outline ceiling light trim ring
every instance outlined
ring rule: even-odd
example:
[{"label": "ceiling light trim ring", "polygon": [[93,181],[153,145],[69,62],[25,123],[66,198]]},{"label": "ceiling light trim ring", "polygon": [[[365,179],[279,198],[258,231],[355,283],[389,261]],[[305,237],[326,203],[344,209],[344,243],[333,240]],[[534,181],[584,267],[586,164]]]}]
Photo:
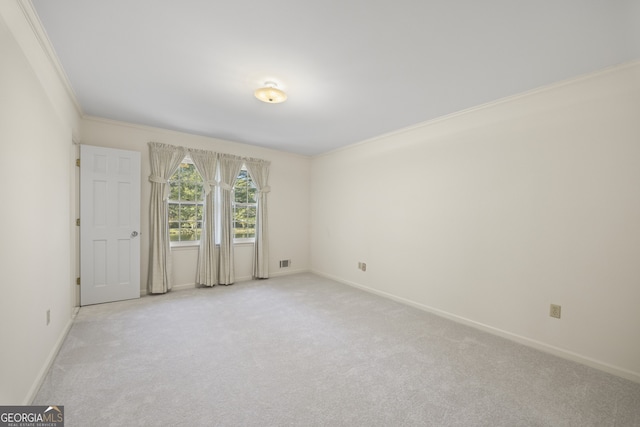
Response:
[{"label": "ceiling light trim ring", "polygon": [[274,104],[283,102],[288,98],[285,92],[277,88],[277,84],[272,81],[266,81],[263,87],[255,90],[254,94],[256,98],[266,103]]}]

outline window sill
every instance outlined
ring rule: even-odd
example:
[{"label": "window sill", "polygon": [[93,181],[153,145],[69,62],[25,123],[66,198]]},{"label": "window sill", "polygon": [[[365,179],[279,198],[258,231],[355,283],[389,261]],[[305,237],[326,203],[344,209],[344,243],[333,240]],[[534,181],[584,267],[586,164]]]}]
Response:
[{"label": "window sill", "polygon": [[[170,243],[170,250],[194,250],[199,248],[199,241],[191,241],[187,242],[174,242]],[[254,239],[239,239],[234,241],[233,246],[245,246],[252,245],[255,243]]]},{"label": "window sill", "polygon": [[170,245],[170,249],[173,250],[191,250],[198,249],[199,247],[199,241],[191,241],[189,242],[171,242]]},{"label": "window sill", "polygon": [[245,245],[252,245],[255,243],[255,239],[253,238],[249,238],[251,239],[235,239],[234,242],[234,246]]}]

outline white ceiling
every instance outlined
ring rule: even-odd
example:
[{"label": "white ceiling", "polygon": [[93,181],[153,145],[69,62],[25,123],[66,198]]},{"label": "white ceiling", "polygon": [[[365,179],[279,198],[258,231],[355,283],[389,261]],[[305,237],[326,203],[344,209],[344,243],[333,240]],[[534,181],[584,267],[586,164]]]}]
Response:
[{"label": "white ceiling", "polygon": [[[544,85],[640,58],[640,1],[636,0],[439,0],[272,0],[268,2],[245,0],[31,0],[50,39],[84,114],[214,137],[308,155],[317,154]],[[267,80],[274,80],[290,97],[284,104],[268,105],[253,98],[253,91]]]}]

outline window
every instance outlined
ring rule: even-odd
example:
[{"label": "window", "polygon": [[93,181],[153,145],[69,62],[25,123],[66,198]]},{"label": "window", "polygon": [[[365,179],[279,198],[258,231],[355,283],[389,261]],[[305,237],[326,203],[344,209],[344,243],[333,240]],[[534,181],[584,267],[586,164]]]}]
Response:
[{"label": "window", "polygon": [[171,242],[194,242],[200,239],[202,225],[203,203],[203,181],[194,164],[187,157],[169,180],[170,189],[169,202],[169,230]]},{"label": "window", "polygon": [[[189,158],[185,158],[183,162],[169,181],[170,188],[169,203],[169,232],[172,245],[195,243],[199,241],[201,235],[204,198],[202,178]],[[234,186],[232,203],[233,215],[233,236],[235,242],[250,242],[255,238],[255,231],[257,208],[257,192],[255,184],[244,166],[240,172]],[[218,230],[215,236],[221,236]],[[217,199],[213,204],[218,205]],[[217,191],[215,197],[219,197]],[[220,226],[219,222],[216,226]]]},{"label": "window", "polygon": [[255,239],[255,233],[257,206],[257,193],[255,184],[244,166],[240,172],[234,186],[233,207],[233,218],[234,240]]}]

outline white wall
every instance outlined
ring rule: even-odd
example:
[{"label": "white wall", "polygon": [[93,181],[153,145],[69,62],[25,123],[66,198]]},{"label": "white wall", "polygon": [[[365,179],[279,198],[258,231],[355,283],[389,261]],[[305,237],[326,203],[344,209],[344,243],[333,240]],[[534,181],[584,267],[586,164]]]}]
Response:
[{"label": "white wall", "polygon": [[[311,191],[312,233],[312,270],[321,274],[374,291],[626,377],[640,382],[640,145],[640,62],[465,112],[315,158],[312,163]],[[549,318],[549,303],[562,305],[562,320]],[[357,269],[358,260],[368,263],[366,273]]]},{"label": "white wall", "polygon": [[[309,158],[220,140],[89,118],[81,120],[74,99],[52,57],[46,42],[42,42],[37,20],[28,2],[2,1],[0,5],[0,92],[0,177],[4,185],[1,214],[0,265],[0,405],[30,403],[71,324],[74,308],[78,300],[78,288],[75,284],[79,254],[77,228],[73,222],[78,215],[78,172],[74,164],[78,151],[73,141],[94,145],[141,151],[142,155],[142,243],[141,290],[146,290],[148,247],[149,160],[147,142],[155,141],[271,160],[269,210],[271,275],[285,274],[309,270]],[[193,286],[197,248],[182,248],[173,252],[175,283],[179,286]],[[251,245],[238,245],[236,249],[236,272],[238,281],[251,277]],[[292,259],[292,268],[280,270],[278,264],[279,259]],[[46,310],[50,311],[50,325],[46,324]]]},{"label": "white wall", "polygon": [[[270,275],[286,274],[310,270],[309,253],[309,188],[310,158],[222,140],[95,118],[87,118],[82,122],[81,143],[91,145],[137,151],[141,153],[142,162],[141,221],[141,291],[146,292],[147,287],[149,240],[149,214],[150,186],[148,179],[150,172],[148,141],[153,141],[182,146],[263,159],[271,162],[269,181],[271,188],[268,198],[268,215],[270,239]],[[174,287],[194,286],[198,250],[197,247],[172,249]],[[235,245],[236,281],[251,279],[253,245]],[[280,269],[278,261],[282,259],[292,259],[291,268]]]},{"label": "white wall", "polygon": [[[0,179],[3,188],[0,215],[2,234],[0,241],[0,376],[0,405],[29,403],[70,324],[74,298],[72,242],[74,233],[72,223],[72,135],[79,119],[69,98],[54,69],[45,67],[49,60],[34,35],[23,11],[16,2],[2,1],[0,5]],[[50,325],[46,323],[46,310],[50,310]]]},{"label": "white wall", "polygon": [[[95,119],[80,120],[75,104],[29,22],[30,4],[0,0],[0,178],[4,184],[0,247],[0,405],[29,403],[70,324],[76,293],[77,228],[72,223],[77,214],[75,153],[72,138],[87,144],[141,151],[142,157],[142,289],[146,289],[148,235],[148,140],[266,159],[272,161],[270,202],[271,268],[273,275],[313,269],[318,272],[493,331],[640,381],[640,269],[636,266],[640,253],[640,120],[640,66],[636,64],[454,116],[313,159],[220,140]],[[192,286],[197,250],[181,249],[173,252],[176,285]],[[236,259],[238,279],[250,277],[250,246],[237,246]],[[564,317],[559,321],[548,317],[548,303],[562,304]],[[285,271],[277,269],[279,259],[292,259],[292,267]],[[356,269],[358,260],[369,264],[366,274]],[[46,310],[51,311],[51,323],[46,326]]]}]

